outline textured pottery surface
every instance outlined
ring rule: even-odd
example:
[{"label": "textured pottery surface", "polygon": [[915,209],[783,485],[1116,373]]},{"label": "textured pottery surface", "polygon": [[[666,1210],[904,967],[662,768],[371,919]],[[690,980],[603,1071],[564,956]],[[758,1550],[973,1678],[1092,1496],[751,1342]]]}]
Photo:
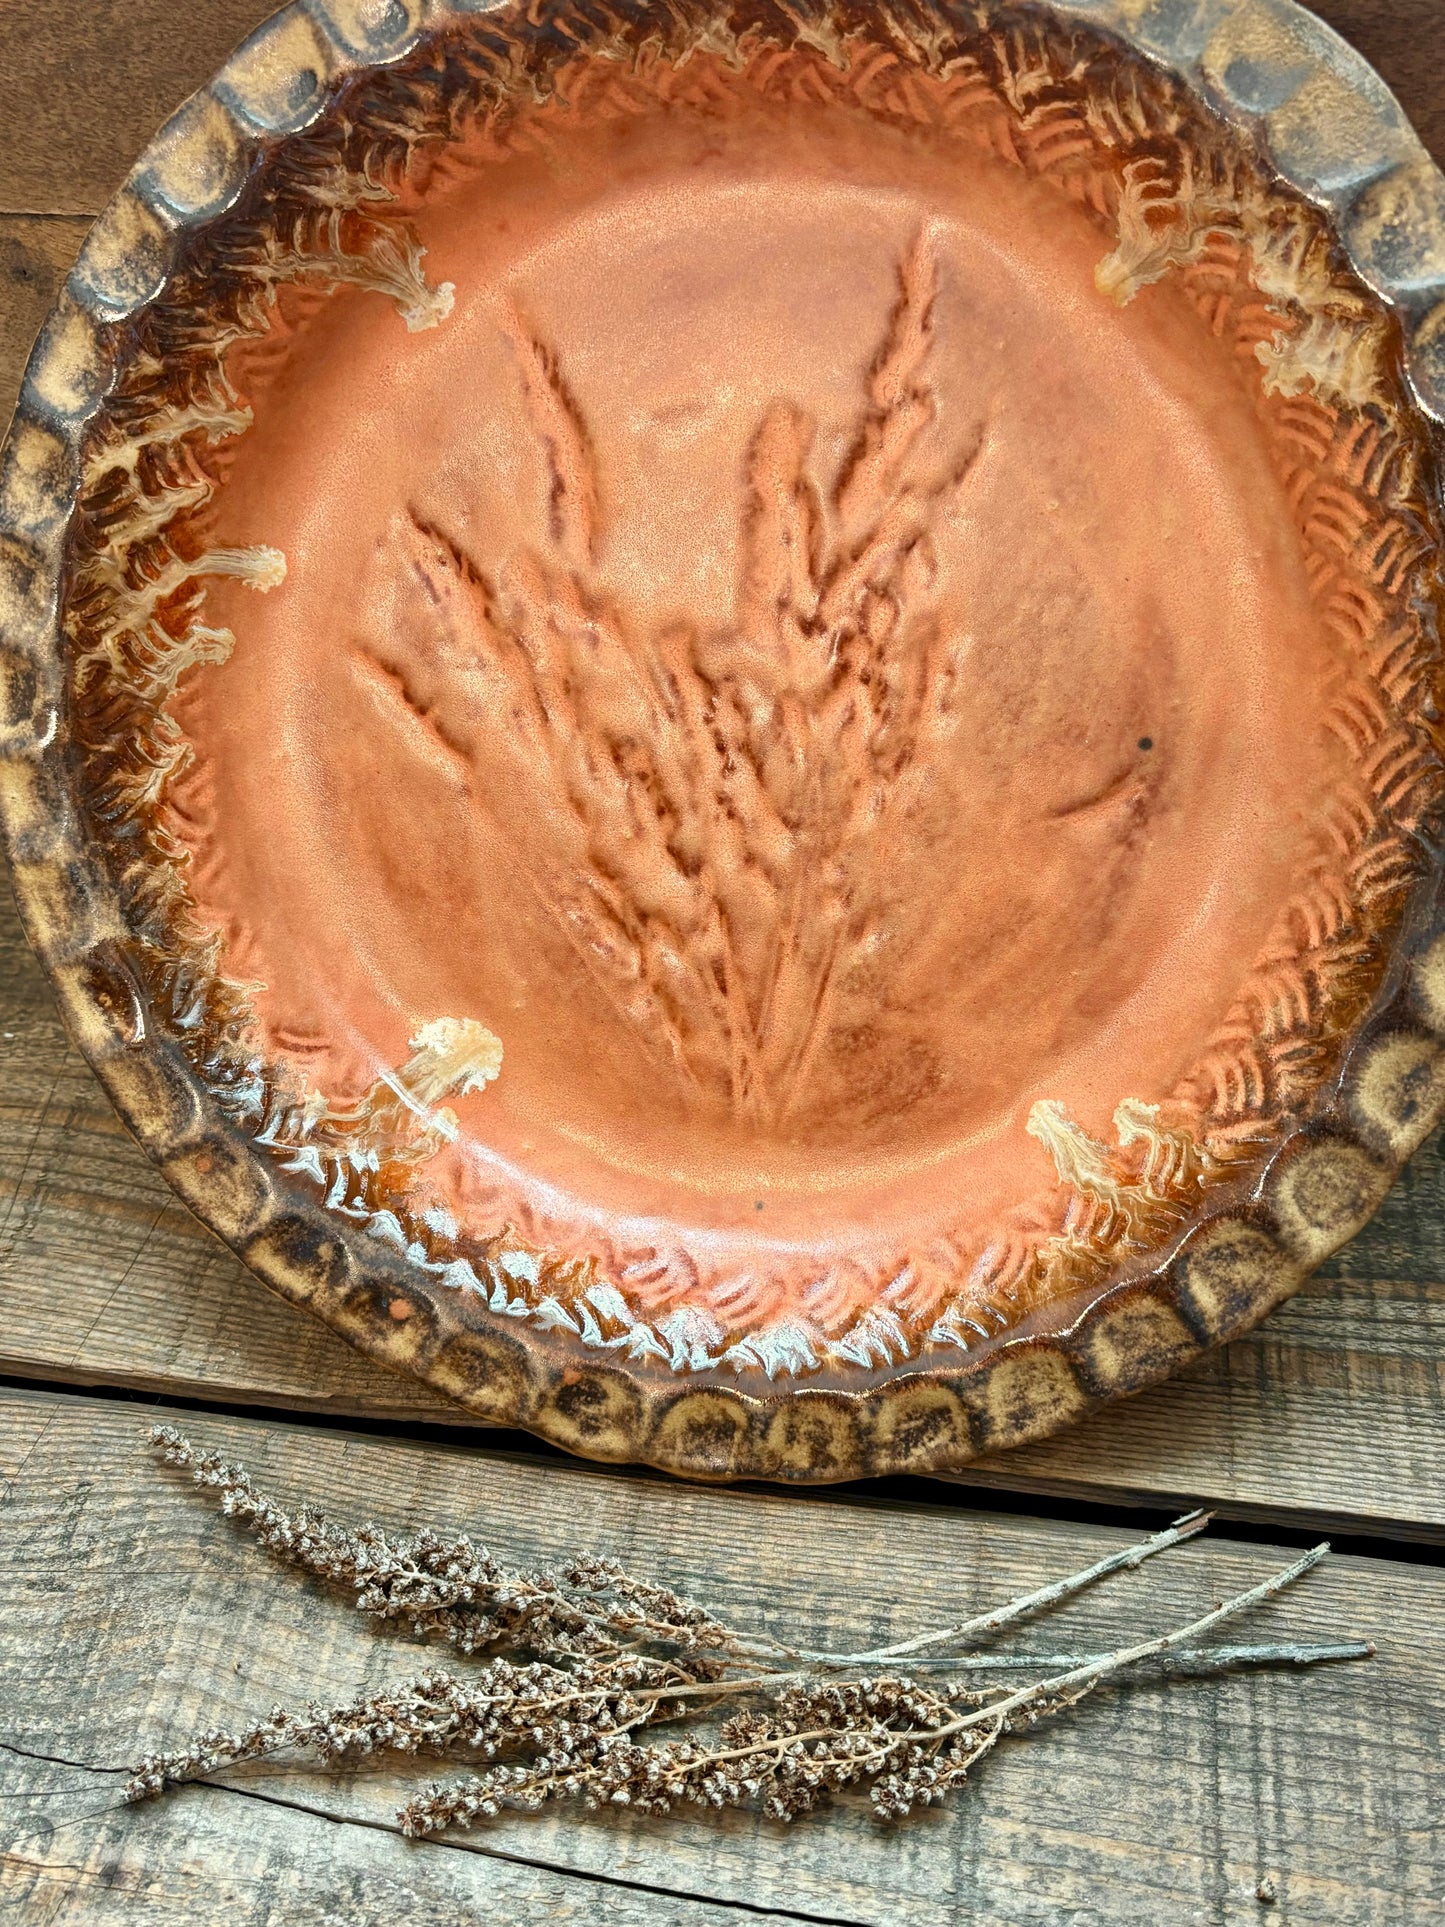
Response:
[{"label": "textured pottery surface", "polygon": [[523,1424],[575,1450],[714,1477],[828,1478],[953,1466],[1153,1381],[1259,1318],[1364,1222],[1444,1106],[1438,440],[1445,403],[1445,185],[1378,78],[1316,20],[1281,0],[898,8],[377,6],[318,2],[280,12],[165,129],[94,232],[32,360],[0,482],[1,795],[21,909],[76,1035],[130,1124],[187,1200],[274,1288],[494,1422]]}]

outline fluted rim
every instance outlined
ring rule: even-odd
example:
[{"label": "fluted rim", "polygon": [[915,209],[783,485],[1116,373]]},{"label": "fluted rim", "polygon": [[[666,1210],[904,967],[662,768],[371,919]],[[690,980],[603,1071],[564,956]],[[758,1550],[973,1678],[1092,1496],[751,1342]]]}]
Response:
[{"label": "fluted rim", "polygon": [[[588,1457],[646,1462],[695,1478],[817,1481],[958,1467],[975,1455],[1045,1436],[1107,1399],[1138,1390],[1253,1325],[1364,1224],[1411,1153],[1445,1111],[1445,923],[1438,852],[1428,904],[1417,898],[1383,996],[1356,1038],[1332,1098],[1283,1143],[1252,1194],[1199,1220],[1155,1270],[1044,1314],[949,1364],[919,1362],[754,1391],[706,1372],[688,1380],[590,1351],[574,1340],[467,1302],[288,1184],[225,1116],[175,1044],[150,1026],[146,997],[127,962],[116,895],[83,821],[68,748],[58,614],[63,553],[87,426],[110,391],[112,333],[164,290],[180,240],[228,211],[266,150],[315,121],[341,81],[404,58],[430,30],[495,11],[491,0],[296,0],[263,24],[161,130],[94,227],[33,351],[0,468],[0,812],[22,916],[74,1036],[126,1122],[184,1200],[283,1298],[309,1307],[366,1353],[429,1384],[489,1423],[521,1426]],[[1423,415],[1445,426],[1445,180],[1377,73],[1333,31],[1290,0],[1041,0],[1041,9],[1108,33],[1187,83],[1268,156],[1282,179],[1327,212],[1357,274],[1398,316],[1411,391]]]}]

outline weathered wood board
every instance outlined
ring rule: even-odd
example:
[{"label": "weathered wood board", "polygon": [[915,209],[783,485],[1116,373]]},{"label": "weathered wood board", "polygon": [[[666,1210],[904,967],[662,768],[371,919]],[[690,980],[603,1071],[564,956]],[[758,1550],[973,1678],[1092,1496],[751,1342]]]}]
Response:
[{"label": "weathered wood board", "polygon": [[210,78],[243,38],[275,10],[274,0],[83,0],[0,0],[0,213],[96,214],[106,203],[151,135],[186,97]]},{"label": "weathered wood board", "polygon": [[[0,1890],[27,1918],[72,1921],[219,1917],[226,1894],[243,1895],[247,1921],[426,1919],[523,1918],[711,1922],[705,1901],[774,1918],[937,1927],[965,1919],[1027,1927],[1254,1921],[1261,1877],[1275,1877],[1280,1922],[1397,1927],[1444,1918],[1437,1847],[1445,1796],[1445,1572],[1340,1557],[1239,1627],[1242,1637],[1377,1637],[1380,1658],[1347,1667],[1110,1688],[1070,1716],[999,1752],[961,1798],[895,1833],[879,1826],[858,1797],[789,1830],[745,1813],[653,1820],[578,1812],[508,1817],[449,1846],[403,1845],[386,1832],[397,1804],[435,1769],[417,1764],[321,1774],[261,1764],[223,1777],[245,1792],[198,1789],[135,1816],[114,1812],[116,1769],[140,1752],[310,1696],[337,1697],[421,1670],[412,1641],[375,1635],[341,1602],[277,1567],[177,1474],[155,1465],[143,1445],[144,1412],[72,1395],[0,1394],[8,1493],[0,1516],[0,1741],[60,1765],[10,1755],[5,1766],[9,1841]],[[1116,1531],[976,1513],[690,1488],[658,1479],[195,1414],[193,1435],[246,1463],[279,1496],[397,1525],[464,1524],[509,1563],[540,1566],[584,1545],[668,1577],[736,1622],[832,1646],[876,1642],[941,1625],[1089,1562],[1129,1537]],[[1015,1634],[1015,1650],[1101,1649],[1190,1618],[1294,1556],[1221,1538],[1196,1541]],[[314,1814],[342,1822],[319,1847]],[[329,1889],[315,1862],[321,1851],[335,1872]]]}]

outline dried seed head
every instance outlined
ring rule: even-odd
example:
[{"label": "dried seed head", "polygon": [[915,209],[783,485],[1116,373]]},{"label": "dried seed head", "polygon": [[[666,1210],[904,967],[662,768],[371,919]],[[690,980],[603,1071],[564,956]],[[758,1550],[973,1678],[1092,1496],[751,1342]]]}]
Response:
[{"label": "dried seed head", "polygon": [[[343,1591],[372,1621],[446,1638],[463,1653],[490,1652],[465,1680],[438,1667],[338,1706],[273,1711],[247,1728],[203,1732],[181,1751],[143,1757],[126,1783],[125,1798],[136,1801],[231,1764],[284,1751],[333,1763],[377,1752],[463,1756],[481,1769],[450,1784],[431,1783],[401,1811],[402,1831],[416,1837],[565,1799],[657,1816],[687,1803],[713,1810],[752,1804],[786,1824],[848,1787],[865,1786],[878,1819],[893,1822],[946,1797],[1002,1738],[1073,1707],[1105,1678],[1277,1593],[1317,1562],[1321,1548],[1183,1631],[1068,1667],[1019,1687],[986,1689],[852,1670],[820,1655],[811,1664],[757,1657],[769,1648],[669,1589],[596,1556],[575,1557],[556,1573],[508,1571],[466,1536],[428,1530],[397,1538],[370,1524],[344,1529],[309,1507],[290,1512],[257,1490],[243,1468],[196,1450],[175,1428],[161,1425],[150,1436],[164,1460],[182,1468],[277,1559]],[[1181,1540],[1196,1528],[1192,1520],[969,1625],[989,1632]],[[1365,1655],[1371,1648],[1237,1648],[1291,1662]],[[638,1736],[664,1722],[692,1722],[684,1737],[644,1740]],[[913,1646],[938,1646],[944,1636],[927,1635]]]}]

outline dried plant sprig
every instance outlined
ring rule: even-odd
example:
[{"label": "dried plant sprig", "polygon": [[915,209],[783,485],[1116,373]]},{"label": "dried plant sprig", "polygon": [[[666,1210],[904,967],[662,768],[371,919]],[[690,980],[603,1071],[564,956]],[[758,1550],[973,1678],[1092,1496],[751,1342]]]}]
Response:
[{"label": "dried plant sprig", "polygon": [[814,1662],[847,1665],[872,1665],[906,1656],[911,1657],[928,1648],[945,1644],[960,1645],[978,1641],[1030,1615],[1059,1604],[1081,1590],[1116,1573],[1136,1569],[1144,1561],[1204,1531],[1213,1515],[1198,1509],[1145,1540],[1107,1556],[1087,1568],[958,1625],[870,1651],[840,1657],[806,1651],[797,1656]]},{"label": "dried plant sprig", "polygon": [[489,1760],[505,1747],[574,1745],[586,1737],[623,1733],[671,1708],[678,1684],[663,1661],[639,1662],[626,1685],[589,1679],[535,1662],[523,1666],[493,1658],[470,1685],[439,1669],[330,1709],[314,1703],[298,1715],[278,1706],[265,1718],[240,1731],[208,1730],[176,1754],[148,1756],[132,1771],[125,1797],[138,1800],[223,1767],[285,1751],[313,1752],[325,1763],[382,1751],[470,1749]]},{"label": "dried plant sprig", "polygon": [[244,1524],[272,1555],[350,1593],[356,1608],[377,1619],[398,1623],[420,1636],[438,1635],[470,1654],[501,1643],[549,1657],[622,1657],[649,1640],[682,1652],[743,1654],[745,1646],[707,1611],[668,1589],[635,1579],[610,1562],[590,1557],[575,1560],[554,1575],[507,1570],[466,1535],[423,1531],[411,1537],[393,1537],[372,1524],[347,1529],[333,1524],[312,1507],[291,1512],[257,1490],[247,1472],[216,1454],[200,1452],[173,1427],[158,1424],[149,1436],[167,1462],[188,1470],[197,1486],[218,1493],[222,1512]]},{"label": "dried plant sprig", "polygon": [[222,1511],[244,1524],[273,1555],[349,1592],[359,1611],[402,1624],[418,1635],[439,1635],[470,1654],[503,1642],[548,1657],[602,1657],[659,1642],[678,1653],[706,1653],[722,1661],[827,1667],[874,1666],[941,1647],[961,1648],[1064,1601],[1086,1587],[1180,1544],[1208,1526],[1210,1514],[1198,1511],[1070,1576],[953,1627],[928,1631],[902,1642],[849,1655],[797,1648],[762,1634],[732,1629],[709,1610],[600,1557],[578,1557],[552,1575],[508,1571],[470,1537],[425,1531],[411,1538],[393,1538],[371,1524],[352,1529],[336,1526],[310,1507],[292,1513],[258,1490],[245,1469],[197,1449],[172,1426],[156,1425],[149,1438],[167,1462],[189,1471],[197,1486],[218,1493]]},{"label": "dried plant sprig", "polygon": [[[767,1711],[742,1713],[724,1724],[715,1746],[683,1741],[648,1748],[622,1736],[589,1735],[583,1746],[543,1753],[529,1763],[492,1769],[449,1786],[436,1784],[401,1810],[400,1823],[407,1835],[421,1835],[495,1816],[506,1806],[534,1810],[555,1797],[581,1797],[590,1808],[612,1803],[659,1815],[684,1802],[713,1807],[744,1805],[759,1799],[768,1816],[789,1822],[844,1787],[866,1781],[877,1817],[896,1821],[964,1784],[969,1769],[1002,1739],[1072,1707],[1107,1678],[1149,1658],[1167,1653],[1284,1590],[1328,1554],[1324,1544],[1190,1624],[1021,1687],[1002,1698],[920,1686],[907,1678],[787,1685]],[[986,1702],[959,1713],[958,1702]]]},{"label": "dried plant sprig", "polygon": [[[1372,1656],[1367,1642],[1202,1647],[1188,1644],[1293,1584],[1329,1552],[1325,1544],[1185,1626],[1105,1653],[1049,1656],[940,1652],[988,1636],[1193,1537],[1208,1521],[1199,1512],[1078,1572],[953,1627],[854,1656],[810,1652],[737,1630],[674,1591],[595,1556],[574,1557],[554,1573],[511,1573],[464,1535],[389,1536],[373,1525],[341,1528],[310,1507],[291,1513],[257,1490],[243,1468],[197,1449],[172,1426],[153,1427],[150,1441],[281,1560],[345,1590],[371,1619],[445,1637],[465,1652],[502,1646],[468,1682],[438,1669],[334,1707],[280,1708],[240,1731],[207,1730],[178,1752],[148,1755],[133,1769],[125,1797],[139,1800],[222,1769],[282,1753],[311,1755],[327,1765],[372,1754],[465,1754],[484,1770],[422,1791],[397,1817],[407,1835],[423,1835],[566,1797],[660,1815],[685,1802],[714,1808],[756,1803],[773,1818],[790,1821],[848,1786],[867,1785],[875,1814],[891,1821],[944,1798],[1001,1739],[1071,1707],[1107,1679],[1154,1664],[1156,1674],[1216,1672],[1244,1665],[1307,1665]],[[906,1677],[838,1674],[906,1654],[961,1676],[928,1684]],[[637,1734],[663,1723],[691,1722],[687,1737],[647,1744]],[[1017,1687],[968,1682],[992,1670],[1035,1674]]]},{"label": "dried plant sprig", "polygon": [[[1372,1641],[1354,1640],[1334,1642],[1264,1642],[1172,1651],[1158,1655],[1160,1673],[1182,1677],[1213,1674],[1246,1668],[1343,1662],[1374,1657],[1377,1649]],[[972,1674],[991,1672],[1055,1671],[1096,1665],[1106,1654],[991,1654],[954,1655],[932,1659],[923,1655],[915,1664],[936,1664]]]}]

